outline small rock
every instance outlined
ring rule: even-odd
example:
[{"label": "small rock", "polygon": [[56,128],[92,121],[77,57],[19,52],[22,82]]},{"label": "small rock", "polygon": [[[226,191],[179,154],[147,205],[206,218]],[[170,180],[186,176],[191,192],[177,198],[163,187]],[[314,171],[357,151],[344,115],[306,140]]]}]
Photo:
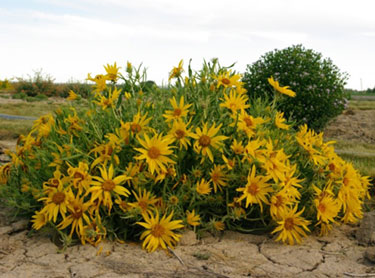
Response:
[{"label": "small rock", "polygon": [[29,222],[28,220],[21,220],[11,224],[12,232],[17,232],[21,231],[26,230]]},{"label": "small rock", "polygon": [[179,244],[182,246],[189,246],[196,245],[198,242],[197,238],[196,240],[196,236],[195,232],[189,230],[184,233],[180,239]]},{"label": "small rock", "polygon": [[357,231],[356,233],[356,237],[359,243],[365,245],[371,245],[375,243],[375,211],[370,211],[372,212],[365,213],[364,217],[361,222],[360,226]]},{"label": "small rock", "polygon": [[366,259],[368,259],[370,262],[375,263],[375,247],[373,246],[371,246],[367,248],[365,252],[365,255],[364,255]]}]

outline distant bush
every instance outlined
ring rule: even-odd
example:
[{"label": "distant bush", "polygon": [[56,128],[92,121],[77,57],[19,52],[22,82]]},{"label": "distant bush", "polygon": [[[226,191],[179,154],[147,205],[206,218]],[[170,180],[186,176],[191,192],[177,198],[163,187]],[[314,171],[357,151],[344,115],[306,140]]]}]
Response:
[{"label": "distant bush", "polygon": [[250,97],[255,98],[260,97],[272,100],[274,93],[272,88],[266,80],[271,76],[283,86],[290,86],[290,89],[296,92],[296,97],[292,98],[285,98],[279,102],[277,109],[284,111],[287,118],[291,118],[296,121],[298,125],[306,123],[308,126],[316,131],[322,130],[331,119],[342,113],[345,107],[349,95],[345,93],[344,86],[346,84],[347,74],[339,71],[338,67],[334,65],[330,59],[323,59],[321,54],[310,49],[306,49],[301,45],[295,45],[282,50],[275,50],[267,53],[252,65],[248,65],[244,76],[243,81]]},{"label": "distant bush", "polygon": [[19,92],[21,93],[16,93],[12,95],[12,98],[15,99],[21,99],[25,100],[27,97],[27,95],[23,92]]},{"label": "distant bush", "polygon": [[40,94],[43,94],[49,97],[55,95],[55,87],[53,81],[55,80],[51,76],[42,74],[42,70],[34,70],[34,76],[30,76],[26,79],[22,78],[21,77],[17,78],[17,82],[15,83],[15,87],[16,93],[23,93],[30,97],[34,97]]},{"label": "distant bush", "polygon": [[61,97],[65,98],[69,95],[69,91],[72,90],[78,95],[84,98],[88,97],[91,90],[92,90],[92,85],[85,83],[74,82],[62,83],[54,83],[54,79],[49,75],[44,75],[41,70],[39,70],[34,72],[34,76],[29,76],[27,79],[23,78],[18,78],[14,85],[16,94],[13,98],[26,98],[22,96],[25,95],[28,97],[34,97],[42,95],[46,97]]},{"label": "distant bush", "polygon": [[9,90],[13,89],[13,87],[11,83],[12,82],[8,82],[10,81],[6,79],[5,80],[1,81],[3,80],[0,80],[0,90]]},{"label": "distant bush", "polygon": [[84,98],[88,98],[92,89],[92,85],[85,83],[74,82],[71,82],[67,83],[59,83],[55,84],[56,88],[56,91],[55,96],[66,98],[69,94],[69,91],[73,91],[78,95],[79,95]]},{"label": "distant bush", "polygon": [[347,89],[345,89],[345,92],[350,95],[370,95],[374,94],[375,96],[375,86],[373,89],[369,88],[366,90]]}]

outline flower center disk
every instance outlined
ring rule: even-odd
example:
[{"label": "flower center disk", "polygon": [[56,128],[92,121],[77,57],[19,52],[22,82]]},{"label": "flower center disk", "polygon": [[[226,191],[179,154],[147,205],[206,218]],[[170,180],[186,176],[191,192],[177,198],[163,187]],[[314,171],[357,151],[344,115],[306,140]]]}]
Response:
[{"label": "flower center disk", "polygon": [[152,146],[154,147],[151,147],[148,151],[148,156],[152,159],[156,159],[158,158],[160,154],[160,150],[156,147]]},{"label": "flower center disk", "polygon": [[199,139],[199,143],[202,147],[206,147],[210,145],[211,141],[210,137],[206,135],[202,135]]},{"label": "flower center disk", "polygon": [[105,191],[111,191],[115,188],[116,184],[111,180],[107,180],[103,182],[102,185],[102,189]]}]

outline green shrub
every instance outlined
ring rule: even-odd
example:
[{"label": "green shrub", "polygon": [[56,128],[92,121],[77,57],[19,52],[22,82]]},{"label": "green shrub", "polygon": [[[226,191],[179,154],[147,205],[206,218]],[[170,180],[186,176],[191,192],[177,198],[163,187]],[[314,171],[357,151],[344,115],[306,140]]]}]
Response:
[{"label": "green shrub", "polygon": [[91,85],[87,83],[71,82],[67,82],[69,83],[61,83],[55,84],[56,88],[56,92],[55,96],[61,97],[65,98],[69,96],[69,93],[72,89],[75,93],[83,98],[88,98],[92,90],[92,85]]},{"label": "green shrub", "polygon": [[3,90],[9,90],[13,89],[13,87],[11,83],[10,84],[9,80],[5,79],[4,81],[0,80],[0,89]]},{"label": "green shrub", "polygon": [[20,92],[12,95],[12,99],[21,99],[25,100],[27,96],[24,92]]},{"label": "green shrub", "polygon": [[15,87],[16,93],[24,93],[28,96],[30,97],[34,97],[40,94],[43,94],[47,96],[51,96],[55,95],[56,89],[53,82],[54,80],[51,76],[42,74],[42,70],[37,70],[39,71],[34,71],[34,76],[29,76],[28,79],[21,78],[17,78],[18,82],[15,83]]},{"label": "green shrub", "polygon": [[340,72],[337,66],[335,66],[329,58],[323,59],[322,54],[316,52],[310,49],[306,49],[301,45],[295,45],[282,50],[275,50],[267,53],[254,63],[248,66],[243,78],[244,86],[248,91],[249,97],[260,97],[272,100],[274,94],[272,88],[266,79],[272,76],[283,86],[289,85],[291,89],[297,93],[296,98],[285,98],[279,103],[277,108],[285,112],[285,116],[294,119],[299,124],[306,124],[311,128],[317,131],[322,130],[331,119],[342,113],[347,103],[348,94],[344,90],[344,85],[346,84],[347,74]]},{"label": "green shrub", "polygon": [[[298,132],[284,119],[282,113],[261,99],[252,100],[248,98],[240,80],[241,76],[219,65],[217,59],[205,64],[200,71],[184,70],[182,61],[171,70],[168,86],[157,90],[144,90],[145,73],[127,68],[127,77],[120,75],[116,66],[106,66],[107,74],[91,78],[95,83],[86,108],[77,105],[79,100],[71,99],[69,107],[61,106],[52,114],[44,115],[35,121],[29,135],[20,137],[14,152],[7,152],[12,161],[0,167],[0,201],[20,214],[32,219],[34,229],[52,230],[61,236],[65,245],[75,239],[97,245],[104,238],[126,240],[143,239],[143,247],[152,253],[158,248],[173,247],[180,239],[179,229],[192,229],[200,235],[206,232],[217,234],[226,229],[244,232],[257,232],[272,231],[276,240],[291,244],[300,243],[310,230],[318,228],[321,234],[326,234],[336,222],[355,223],[363,216],[363,206],[368,193],[369,179],[360,175],[351,164],[346,162],[335,153],[332,142],[323,142],[323,134],[308,130],[306,125],[300,127]],[[124,79],[130,90],[124,93],[116,87],[116,79]]]}]

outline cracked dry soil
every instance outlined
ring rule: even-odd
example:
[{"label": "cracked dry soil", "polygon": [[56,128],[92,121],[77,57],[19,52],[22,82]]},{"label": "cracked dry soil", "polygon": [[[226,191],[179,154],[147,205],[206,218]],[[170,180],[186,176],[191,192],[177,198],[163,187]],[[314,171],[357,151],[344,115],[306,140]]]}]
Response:
[{"label": "cracked dry soil", "polygon": [[206,237],[198,241],[192,231],[185,233],[180,243],[171,254],[161,250],[150,254],[141,249],[140,244],[130,243],[123,244],[112,242],[103,242],[96,248],[89,245],[79,245],[70,247],[63,252],[58,250],[57,246],[48,238],[40,235],[28,236],[27,221],[23,220],[9,224],[6,218],[5,212],[1,210],[0,215],[0,278],[36,277],[41,278],[114,278],[123,277],[132,278],[181,277],[235,278],[240,277],[347,277],[351,274],[366,274],[375,272],[375,266],[364,258],[366,246],[359,246],[353,235],[358,227],[343,225],[334,229],[329,236],[319,237],[312,235],[304,241],[302,245],[288,246],[276,242],[267,235],[253,235],[243,234],[227,231],[220,237]]}]

